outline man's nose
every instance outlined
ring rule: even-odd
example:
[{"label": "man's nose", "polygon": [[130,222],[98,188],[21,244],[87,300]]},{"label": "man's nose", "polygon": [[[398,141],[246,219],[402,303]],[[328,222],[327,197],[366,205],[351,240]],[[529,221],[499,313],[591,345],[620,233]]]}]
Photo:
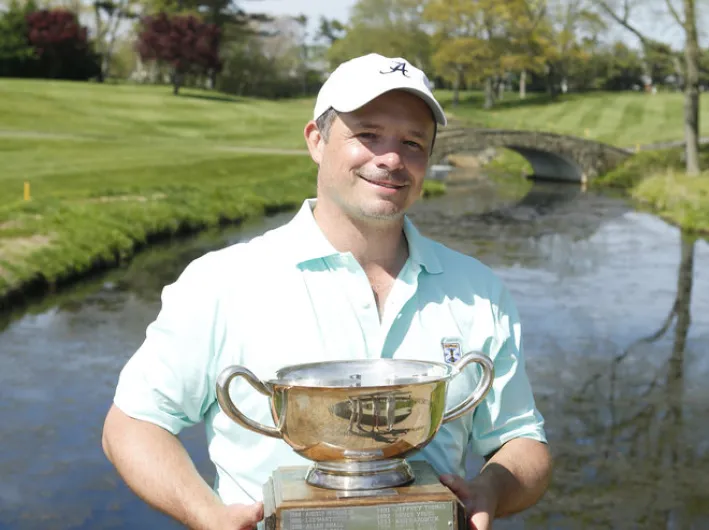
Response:
[{"label": "man's nose", "polygon": [[382,143],[377,151],[375,162],[378,168],[386,169],[392,172],[403,168],[403,159],[401,151],[402,147],[401,142],[391,140]]}]

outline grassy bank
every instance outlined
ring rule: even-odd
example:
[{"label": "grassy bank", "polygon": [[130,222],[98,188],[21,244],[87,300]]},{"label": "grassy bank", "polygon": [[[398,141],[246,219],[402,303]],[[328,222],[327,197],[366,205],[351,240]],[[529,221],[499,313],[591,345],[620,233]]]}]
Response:
[{"label": "grassy bank", "polygon": [[[315,166],[303,149],[302,128],[311,113],[311,100],[277,102],[235,98],[190,90],[175,98],[166,87],[107,86],[73,83],[1,80],[0,91],[0,308],[5,307],[17,296],[30,290],[42,291],[95,270],[129,259],[138,249],[153,240],[229,222],[237,222],[272,211],[294,207],[314,192]],[[426,194],[442,193],[441,183],[428,182]],[[30,200],[24,200],[24,183],[29,183]]]},{"label": "grassy bank", "polygon": [[[614,170],[592,181],[593,187],[613,187],[625,190],[631,198],[663,218],[689,232],[709,234],[709,170],[696,177],[688,177],[685,172],[682,149],[670,149],[639,153]],[[709,149],[703,147],[700,158],[701,167],[709,167]]]}]

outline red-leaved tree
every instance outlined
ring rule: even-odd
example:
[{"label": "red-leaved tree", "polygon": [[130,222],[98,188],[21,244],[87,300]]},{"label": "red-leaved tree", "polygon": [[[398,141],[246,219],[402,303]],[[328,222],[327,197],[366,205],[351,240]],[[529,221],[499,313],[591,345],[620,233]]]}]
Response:
[{"label": "red-leaved tree", "polygon": [[222,66],[219,54],[221,31],[215,24],[204,23],[195,15],[169,15],[165,13],[160,13],[154,16],[147,16],[142,21],[142,29],[139,34],[137,48],[142,61],[156,61],[169,64],[173,67],[173,90],[177,95],[184,74],[189,73],[207,74],[220,71]]},{"label": "red-leaved tree", "polygon": [[45,10],[30,12],[26,17],[28,42],[35,50],[36,62],[33,66],[35,70],[34,74],[41,77],[71,79],[87,79],[97,74],[98,61],[88,42],[86,28],[81,26],[76,15],[69,11],[62,9]]}]

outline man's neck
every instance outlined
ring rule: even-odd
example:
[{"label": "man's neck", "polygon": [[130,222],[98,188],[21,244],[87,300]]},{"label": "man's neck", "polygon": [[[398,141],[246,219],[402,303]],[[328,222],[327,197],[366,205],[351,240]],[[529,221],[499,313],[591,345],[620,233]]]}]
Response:
[{"label": "man's neck", "polygon": [[314,215],[316,222],[333,247],[340,252],[351,252],[366,272],[383,269],[395,278],[408,258],[408,247],[403,230],[403,218],[395,220],[370,222],[354,219],[338,210],[329,208],[323,204],[315,206]]}]

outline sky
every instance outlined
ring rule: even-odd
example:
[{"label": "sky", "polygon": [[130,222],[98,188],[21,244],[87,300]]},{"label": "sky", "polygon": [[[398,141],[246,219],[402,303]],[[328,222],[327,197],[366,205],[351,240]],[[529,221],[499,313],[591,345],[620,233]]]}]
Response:
[{"label": "sky", "polygon": [[349,10],[356,2],[356,0],[242,0],[239,5],[245,10],[249,12],[260,12],[277,15],[294,15],[305,14],[310,20],[317,21],[322,16],[329,19],[336,19],[344,23],[349,17]]},{"label": "sky", "polygon": [[[303,14],[308,17],[311,32],[317,30],[317,22],[321,16],[330,19],[336,19],[345,23],[349,18],[350,9],[358,0],[240,0],[239,5],[248,12],[261,12],[276,15],[298,15]],[[642,31],[662,41],[678,46],[682,44],[681,33],[672,20],[668,20],[665,14],[658,16],[659,12],[645,12],[642,19],[637,20],[639,26]],[[611,24],[614,30],[614,36],[633,46],[637,46],[637,39],[624,30]],[[661,3],[660,8],[665,5]]]}]

